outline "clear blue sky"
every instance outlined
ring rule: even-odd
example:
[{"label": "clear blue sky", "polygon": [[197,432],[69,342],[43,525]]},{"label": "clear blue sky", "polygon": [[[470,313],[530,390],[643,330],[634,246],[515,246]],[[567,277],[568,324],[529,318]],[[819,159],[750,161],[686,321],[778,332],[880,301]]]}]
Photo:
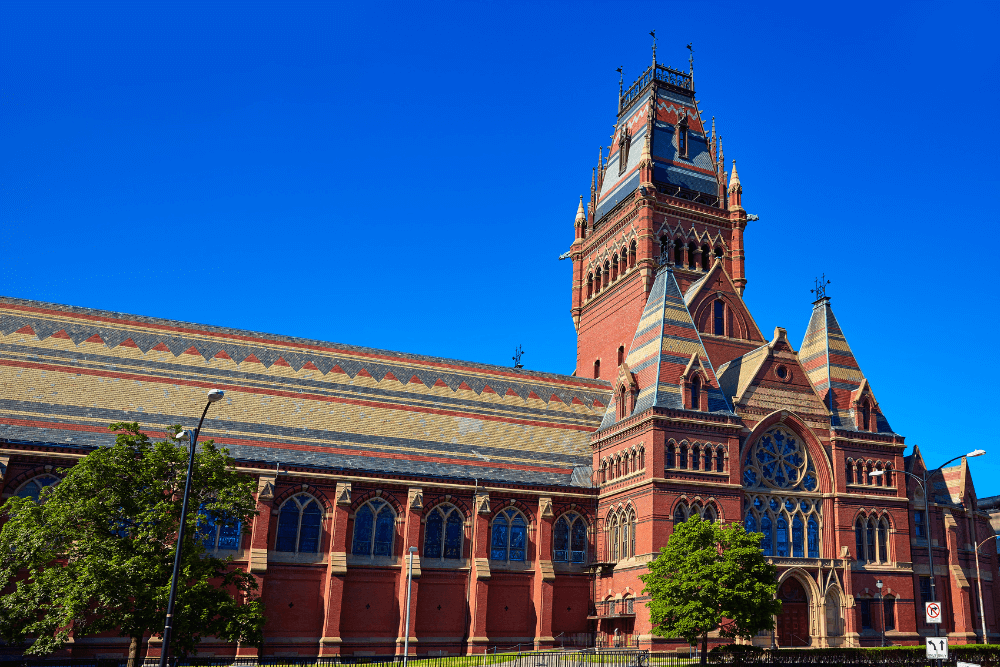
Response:
[{"label": "clear blue sky", "polygon": [[618,65],[630,83],[650,59],[649,29],[658,30],[660,62],[686,67],[686,43],[695,44],[697,91],[704,113],[716,116],[728,159],[737,159],[747,210],[761,217],[747,229],[748,302],[765,334],[782,325],[797,346],[809,319],[813,276],[826,272],[835,311],[891,425],[924,451],[931,465],[980,446],[990,453],[972,462],[980,496],[1000,494],[1000,448],[997,443],[996,328],[998,96],[997,3],[786,3],[581,3],[235,4],[183,3],[58,4],[5,2],[0,9],[0,294],[505,365],[520,342],[528,369],[570,373],[574,368],[575,338],[570,316],[570,264],[556,259],[571,244],[577,197],[587,192],[599,145],[608,143],[616,105]]}]

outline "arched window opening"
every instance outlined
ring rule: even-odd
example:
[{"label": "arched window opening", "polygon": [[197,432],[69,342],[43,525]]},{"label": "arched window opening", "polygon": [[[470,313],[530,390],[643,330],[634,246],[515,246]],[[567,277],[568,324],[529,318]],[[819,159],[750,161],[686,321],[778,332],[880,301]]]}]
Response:
[{"label": "arched window opening", "polygon": [[676,239],[674,243],[674,264],[679,267],[684,267],[684,244],[680,239]]},{"label": "arched window opening", "polygon": [[680,448],[679,465],[677,466],[681,469],[687,469],[687,459],[688,449],[686,444],[682,444]]},{"label": "arched window opening", "polygon": [[804,537],[804,525],[801,515],[796,515],[792,522],[792,557],[804,557],[805,552]]},{"label": "arched window opening", "polygon": [[725,454],[723,448],[719,447],[716,451],[716,472],[724,472],[725,466],[724,456]]},{"label": "arched window opening", "polygon": [[825,604],[827,635],[834,637],[841,636],[843,632],[840,598],[836,590],[831,590],[826,597]]},{"label": "arched window opening", "polygon": [[849,458],[846,462],[845,466],[846,484],[854,484],[854,466],[853,462]]},{"label": "arched window opening", "polygon": [[596,380],[600,378],[600,359],[595,360],[593,367],[593,376]]},{"label": "arched window opening", "polygon": [[630,557],[634,557],[636,553],[636,535],[637,521],[634,509],[630,511],[629,521],[630,527],[630,532],[629,553]]},{"label": "arched window opening", "polygon": [[707,245],[703,245],[701,248],[701,266],[702,270],[707,272],[711,266],[711,248]]},{"label": "arched window opening", "polygon": [[527,523],[522,514],[515,509],[509,508],[499,513],[493,520],[490,559],[495,561],[522,562],[526,560],[527,528]]},{"label": "arched window opening", "polygon": [[891,464],[887,464],[884,475],[885,479],[885,486],[894,486],[893,469]]},{"label": "arched window opening", "polygon": [[863,520],[859,517],[856,521],[855,528],[856,548],[856,552],[855,556],[858,561],[866,561],[864,534],[864,525]]},{"label": "arched window opening", "polygon": [[676,448],[674,443],[668,443],[666,450],[666,468],[671,469],[675,467],[676,463],[675,456],[676,458]]},{"label": "arched window opening", "polygon": [[780,515],[776,522],[776,557],[789,557],[789,546],[788,525],[787,520],[784,515]]},{"label": "arched window opening", "polygon": [[317,553],[319,549],[320,534],[322,514],[319,502],[309,494],[302,493],[294,496],[284,502],[279,511],[276,544],[276,551],[298,553]]},{"label": "arched window opening", "polygon": [[713,304],[713,335],[725,336],[725,303],[720,299],[716,299]]},{"label": "arched window opening", "polygon": [[811,516],[808,521],[807,528],[807,539],[808,557],[813,558],[819,558],[819,525],[815,516]]},{"label": "arched window opening", "polygon": [[603,271],[604,277],[602,285],[603,287],[607,287],[610,283],[611,279],[611,271],[610,262],[606,260],[604,265],[604,269]]},{"label": "arched window opening", "polygon": [[434,560],[460,560],[462,556],[462,545],[464,533],[464,520],[458,508],[449,504],[443,504],[432,509],[425,522],[424,551],[424,558]]},{"label": "arched window opening", "polygon": [[889,527],[887,519],[883,518],[879,524],[879,561],[883,563],[888,563]]},{"label": "arched window opening", "polygon": [[48,487],[56,485],[61,479],[53,475],[45,474],[36,477],[22,484],[16,493],[16,496],[22,498],[30,498],[38,502],[41,496],[42,490]]},{"label": "arched window opening", "polygon": [[612,257],[611,272],[611,281],[617,280],[619,273],[619,257],[617,253]]},{"label": "arched window opening", "polygon": [[594,288],[594,277],[592,272],[588,274],[587,285],[587,297],[589,298],[593,296]]},{"label": "arched window opening", "polygon": [[866,523],[866,560],[868,561],[875,562],[877,558],[876,541],[876,531],[874,518],[870,518]]},{"label": "arched window opening", "polygon": [[870,430],[871,409],[869,401],[866,399],[861,400],[861,430]]},{"label": "arched window opening", "polygon": [[619,267],[619,275],[623,275],[627,271],[628,267],[628,263],[627,250],[624,248],[622,248]]},{"label": "arched window opening", "polygon": [[[882,486],[884,481],[884,474],[882,475],[878,475],[871,477],[872,484],[876,486]],[[882,470],[882,463],[878,463],[874,466],[876,472]]]},{"label": "arched window opening", "polygon": [[634,268],[636,264],[636,250],[637,248],[636,241],[633,240],[629,247],[629,267]]},{"label": "arched window opening", "polygon": [[630,548],[629,548],[632,543],[632,522],[628,516],[623,516],[621,528],[621,534],[620,557],[623,559],[631,557]]},{"label": "arched window opening", "polygon": [[703,515],[703,519],[714,522],[717,521],[718,515],[714,507],[709,505],[704,508]]},{"label": "arched window opening", "polygon": [[687,518],[687,514],[684,507],[683,503],[679,503],[675,509],[673,517],[674,524],[683,523]]},{"label": "arched window opening", "polygon": [[617,513],[610,512],[608,520],[609,525],[608,536],[608,544],[609,560],[616,563],[619,559],[619,522]]},{"label": "arched window opening", "polygon": [[638,453],[638,466],[639,470],[645,470],[645,462],[644,447],[640,446]]},{"label": "arched window opening", "polygon": [[695,374],[690,383],[691,401],[691,410],[701,410],[701,379],[699,375]]},{"label": "arched window opening", "polygon": [[697,268],[696,261],[696,254],[698,251],[698,247],[696,243],[692,241],[688,245],[688,267],[690,270],[694,270]]},{"label": "arched window opening", "polygon": [[596,270],[595,279],[595,292],[600,292],[602,285],[602,270],[599,266]]},{"label": "arched window opening", "polygon": [[744,523],[746,533],[750,533],[757,532],[757,524],[755,516],[753,513],[747,513]]},{"label": "arched window opening", "polygon": [[724,256],[724,252],[721,246],[716,246],[714,250],[714,256],[717,258],[723,258]]},{"label": "arched window opening", "polygon": [[704,470],[709,472],[712,471],[712,448],[707,446],[706,445],[704,452]]},{"label": "arched window opening", "polygon": [[620,420],[624,419],[628,416],[628,412],[626,400],[627,392],[625,386],[621,385],[619,388],[617,399],[618,407],[618,419]]},{"label": "arched window opening", "polygon": [[692,446],[691,453],[691,470],[699,470],[700,456],[700,448],[696,445]]},{"label": "arched window opening", "polygon": [[386,501],[376,498],[364,504],[355,514],[354,531],[352,545],[352,554],[358,556],[391,557],[395,531],[395,513]]},{"label": "arched window opening", "polygon": [[562,516],[556,521],[553,534],[553,561],[561,562],[584,563],[586,559],[587,543],[587,525],[582,516],[573,511]]},{"label": "arched window opening", "polygon": [[636,451],[632,449],[630,456],[630,472],[633,473],[638,471],[638,455]]},{"label": "arched window opening", "polygon": [[619,346],[617,355],[618,359],[618,366],[620,366],[624,363],[625,359],[625,349],[623,345]]},{"label": "arched window opening", "polygon": [[868,480],[866,478],[866,469],[863,461],[856,462],[856,484],[866,484]]},{"label": "arched window opening", "polygon": [[690,506],[688,514],[689,518],[697,515],[701,519],[703,510],[701,504],[695,503]]},{"label": "arched window opening", "polygon": [[895,596],[884,597],[882,601],[883,613],[883,631],[890,631],[895,630]]}]

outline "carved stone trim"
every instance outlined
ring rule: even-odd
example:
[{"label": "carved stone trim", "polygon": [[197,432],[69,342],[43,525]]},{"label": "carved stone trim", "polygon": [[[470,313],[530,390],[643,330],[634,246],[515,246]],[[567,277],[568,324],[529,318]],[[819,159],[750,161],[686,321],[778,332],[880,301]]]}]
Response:
[{"label": "carved stone trim", "polygon": [[490,514],[490,503],[489,494],[485,492],[478,492],[475,497],[475,504],[476,512],[483,514]]},{"label": "carved stone trim", "polygon": [[272,475],[261,475],[258,479],[258,487],[257,491],[258,495],[258,501],[270,501],[274,499],[275,485],[276,476]]},{"label": "carved stone trim", "polygon": [[541,497],[539,500],[539,513],[542,518],[554,518],[553,502],[551,497]]},{"label": "carved stone trim", "polygon": [[408,506],[410,510],[419,511],[423,511],[423,492],[421,488],[410,488],[408,491]]},{"label": "carved stone trim", "polygon": [[337,505],[342,505],[351,506],[351,482],[341,482],[336,484],[335,497],[335,501]]},{"label": "carved stone trim", "polygon": [[267,570],[268,553],[268,549],[250,549],[249,568],[249,572],[255,574],[265,574]]},{"label": "carved stone trim", "polygon": [[330,552],[330,575],[347,575],[347,556],[346,552]]},{"label": "carved stone trim", "polygon": [[488,558],[475,558],[475,565],[478,580],[488,580],[491,578],[491,574]]},{"label": "carved stone trim", "polygon": [[549,560],[539,560],[538,563],[541,576],[543,581],[550,581],[555,580],[556,577],[553,562]]}]

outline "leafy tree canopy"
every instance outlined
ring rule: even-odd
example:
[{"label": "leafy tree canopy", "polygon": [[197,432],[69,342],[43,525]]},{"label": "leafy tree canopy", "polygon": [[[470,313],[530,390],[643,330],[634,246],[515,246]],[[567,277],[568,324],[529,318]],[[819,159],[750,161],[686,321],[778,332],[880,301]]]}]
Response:
[{"label": "leafy tree canopy", "polygon": [[[46,654],[61,648],[69,638],[110,631],[132,638],[131,661],[145,633],[159,634],[163,630],[190,448],[173,440],[154,442],[134,423],[114,423],[109,428],[118,433],[114,446],[98,448],[67,470],[61,482],[44,489],[39,499],[12,497],[0,509],[7,520],[0,533],[0,638],[15,643],[29,641],[28,654]],[[219,450],[210,440],[201,443],[195,459],[174,615],[172,653],[188,655],[206,635],[253,645],[261,642],[264,619],[255,579],[205,548],[206,536],[218,526],[249,526],[256,513],[253,482],[235,471],[225,449]]]},{"label": "leafy tree canopy", "polygon": [[774,615],[780,613],[781,603],[776,598],[776,568],[765,560],[760,545],[760,535],[747,533],[739,522],[724,525],[692,516],[688,521],[676,524],[673,533],[657,558],[649,564],[649,573],[640,576],[644,584],[643,592],[652,596],[648,604],[654,634],[666,637],[682,637],[693,646],[701,636],[704,648],[707,643],[707,633],[718,629],[723,637],[749,639],[760,631],[774,629]]}]

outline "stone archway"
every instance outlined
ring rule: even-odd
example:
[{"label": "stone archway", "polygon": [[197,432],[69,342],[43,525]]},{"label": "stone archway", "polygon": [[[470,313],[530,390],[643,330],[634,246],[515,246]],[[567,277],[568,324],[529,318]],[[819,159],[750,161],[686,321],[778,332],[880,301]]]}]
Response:
[{"label": "stone archway", "polygon": [[779,585],[777,598],[782,601],[782,612],[777,616],[776,633],[776,641],[779,647],[798,647],[811,645],[811,640],[809,610],[809,596],[805,588],[796,577],[788,577]]}]

